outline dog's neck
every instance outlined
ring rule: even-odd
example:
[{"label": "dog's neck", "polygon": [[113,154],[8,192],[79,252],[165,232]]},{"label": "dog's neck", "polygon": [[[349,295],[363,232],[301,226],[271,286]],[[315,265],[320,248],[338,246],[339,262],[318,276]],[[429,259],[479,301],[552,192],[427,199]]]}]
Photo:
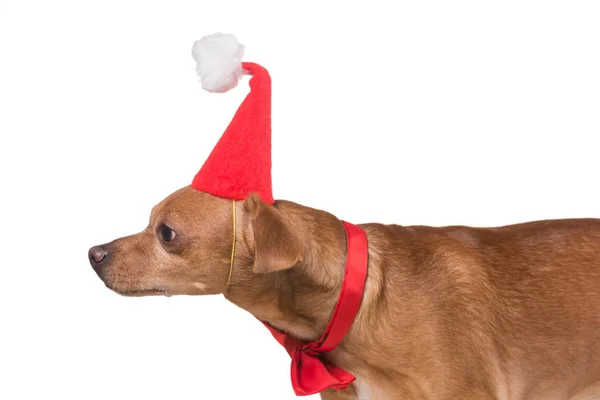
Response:
[{"label": "dog's neck", "polygon": [[224,297],[249,312],[259,319],[284,332],[303,340],[316,340],[323,332],[335,307],[344,277],[346,254],[346,235],[342,222],[330,214],[298,205],[290,202],[278,201],[275,206],[285,221],[294,231],[301,244],[303,262],[288,270],[265,274],[252,274],[252,262],[248,248],[242,242],[234,263],[233,279]]}]

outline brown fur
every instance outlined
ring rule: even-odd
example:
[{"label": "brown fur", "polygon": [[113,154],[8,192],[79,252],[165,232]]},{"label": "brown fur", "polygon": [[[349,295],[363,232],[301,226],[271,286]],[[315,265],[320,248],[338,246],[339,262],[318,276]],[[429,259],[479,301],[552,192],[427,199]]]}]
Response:
[{"label": "brown fur", "polygon": [[[334,363],[358,376],[357,382],[343,392],[327,391],[321,394],[324,400],[363,399],[461,399],[536,400],[599,399],[600,375],[600,220],[584,219],[533,222],[497,228],[399,226],[375,224],[361,225],[369,237],[369,268],[365,295],[354,325],[340,346],[328,355]],[[282,200],[267,206],[254,195],[237,204],[237,243],[231,285],[226,289],[232,242],[232,202],[187,188],[175,192],[154,208],[148,228],[139,234],[117,240],[105,246],[107,258],[96,270],[107,286],[124,295],[224,294],[227,299],[280,329],[307,341],[317,339],[325,328],[337,299],[345,266],[345,233],[341,222],[331,214]],[[163,223],[177,232],[174,240],[165,244],[158,234]]]}]

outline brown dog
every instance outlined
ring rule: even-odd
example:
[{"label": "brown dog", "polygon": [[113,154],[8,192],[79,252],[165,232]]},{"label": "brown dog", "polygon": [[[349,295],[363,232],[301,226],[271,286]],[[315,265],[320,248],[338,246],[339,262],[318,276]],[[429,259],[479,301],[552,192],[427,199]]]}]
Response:
[{"label": "brown dog", "polygon": [[[415,399],[526,400],[600,399],[600,219],[540,221],[498,228],[400,226],[375,224],[360,225],[367,233],[369,245],[368,279],[361,307],[352,328],[339,347],[327,356],[332,362],[357,376],[357,381],[346,390],[322,392],[323,400],[364,399],[411,400]],[[230,286],[226,286],[232,249],[232,202],[186,187],[174,193],[153,209],[149,226],[142,232],[89,250],[91,265],[108,287],[124,295],[224,294],[227,299],[277,328],[303,340],[316,340],[325,328],[337,300],[345,265],[345,234],[342,222],[331,214],[282,200],[268,206],[254,195],[237,204],[237,240]]]}]

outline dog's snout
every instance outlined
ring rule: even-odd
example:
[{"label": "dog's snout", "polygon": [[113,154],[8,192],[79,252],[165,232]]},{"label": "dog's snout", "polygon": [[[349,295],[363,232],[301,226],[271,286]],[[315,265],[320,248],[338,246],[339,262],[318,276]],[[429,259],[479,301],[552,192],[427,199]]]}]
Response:
[{"label": "dog's snout", "polygon": [[108,252],[105,247],[101,246],[94,246],[89,250],[88,255],[90,262],[91,263],[93,267],[101,266],[103,262],[107,259],[108,253]]}]

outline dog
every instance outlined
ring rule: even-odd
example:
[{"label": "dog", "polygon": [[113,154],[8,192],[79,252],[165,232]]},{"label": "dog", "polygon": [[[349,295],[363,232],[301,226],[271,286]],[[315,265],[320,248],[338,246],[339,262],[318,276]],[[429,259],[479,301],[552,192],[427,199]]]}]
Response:
[{"label": "dog", "polygon": [[[320,394],[323,400],[451,400],[569,400],[600,399],[600,219],[574,219],[537,221],[495,228],[406,226],[371,223],[360,225],[368,237],[368,271],[362,303],[350,330],[339,346],[325,356],[328,360],[352,373],[358,379],[344,390],[327,389]],[[107,287],[124,296],[223,294],[228,300],[281,331],[306,342],[318,339],[331,318],[344,276],[346,237],[342,222],[332,214],[287,201],[264,202],[255,193],[236,203],[185,186],[154,207],[148,227],[144,231],[89,250],[90,264]],[[238,217],[235,232],[231,222],[234,209]],[[236,238],[231,276],[232,236]]]}]

